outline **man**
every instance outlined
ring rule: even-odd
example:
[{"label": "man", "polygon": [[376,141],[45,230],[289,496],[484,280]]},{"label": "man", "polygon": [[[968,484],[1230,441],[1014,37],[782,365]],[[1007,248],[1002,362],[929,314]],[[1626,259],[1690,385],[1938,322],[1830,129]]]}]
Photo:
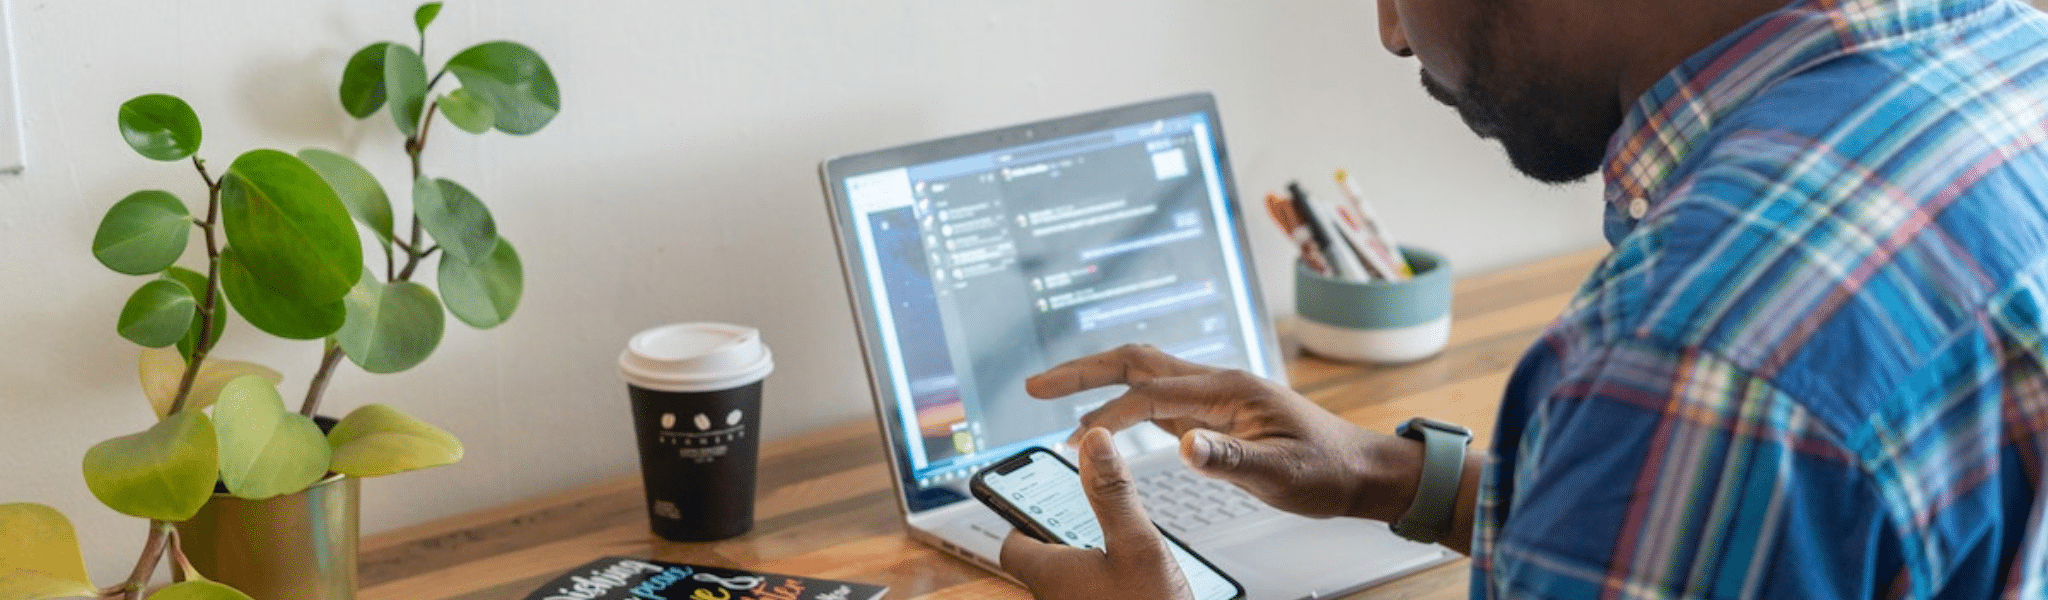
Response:
[{"label": "man", "polygon": [[1456,428],[1418,421],[1403,437],[1360,430],[1279,385],[1131,346],[1061,365],[1028,381],[1039,398],[1121,383],[1130,389],[1081,421],[1081,467],[1107,538],[1104,552],[1049,546],[1013,534],[1002,562],[1040,598],[1184,597],[1175,569],[1143,515],[1105,432],[1149,420],[1181,435],[1186,461],[1295,513],[1385,519],[1404,535],[1436,540],[1473,556],[1473,596],[1489,598],[2048,598],[2048,207],[2048,18],[2017,0],[1507,0],[1379,0],[1382,38],[1391,52],[1420,59],[1425,87],[1484,137],[1500,139],[1516,169],[1547,182],[1603,173],[1611,254],[1517,368],[1502,402],[1493,449],[1458,459]]}]

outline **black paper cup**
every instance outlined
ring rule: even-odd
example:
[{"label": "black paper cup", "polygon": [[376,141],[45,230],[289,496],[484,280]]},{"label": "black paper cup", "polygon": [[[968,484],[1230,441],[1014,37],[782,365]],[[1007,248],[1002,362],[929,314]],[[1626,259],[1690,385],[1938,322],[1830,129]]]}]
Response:
[{"label": "black paper cup", "polygon": [[772,356],[755,329],[718,323],[683,323],[649,329],[633,336],[620,357],[621,376],[627,381],[652,533],[671,541],[707,541],[733,538],[752,529],[760,426],[762,380],[773,369]]}]

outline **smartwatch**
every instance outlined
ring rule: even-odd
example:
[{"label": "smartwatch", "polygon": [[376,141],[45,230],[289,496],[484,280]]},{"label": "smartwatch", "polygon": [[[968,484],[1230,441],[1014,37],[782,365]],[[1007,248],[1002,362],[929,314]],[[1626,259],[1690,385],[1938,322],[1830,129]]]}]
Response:
[{"label": "smartwatch", "polygon": [[1470,430],[1460,425],[1418,417],[1402,423],[1395,432],[1402,437],[1422,441],[1425,451],[1422,471],[1415,496],[1407,512],[1391,525],[1391,530],[1401,537],[1421,543],[1436,543],[1451,530],[1457,496],[1461,485],[1467,448],[1472,436]]}]

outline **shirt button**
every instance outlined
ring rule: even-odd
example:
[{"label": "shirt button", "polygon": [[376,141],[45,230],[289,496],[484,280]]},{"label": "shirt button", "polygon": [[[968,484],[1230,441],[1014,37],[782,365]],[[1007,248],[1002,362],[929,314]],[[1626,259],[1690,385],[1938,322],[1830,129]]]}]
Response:
[{"label": "shirt button", "polygon": [[1641,197],[1631,198],[1627,206],[1627,212],[1632,219],[1642,219],[1646,214],[1649,208],[1649,204],[1647,200]]}]

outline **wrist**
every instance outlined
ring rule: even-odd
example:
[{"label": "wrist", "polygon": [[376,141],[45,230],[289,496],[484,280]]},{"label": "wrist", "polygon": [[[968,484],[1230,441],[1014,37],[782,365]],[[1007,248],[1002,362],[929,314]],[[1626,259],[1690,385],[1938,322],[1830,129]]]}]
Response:
[{"label": "wrist", "polygon": [[1359,455],[1352,480],[1360,482],[1360,487],[1354,494],[1349,516],[1393,523],[1409,510],[1417,493],[1425,460],[1425,447],[1420,441],[1374,432],[1366,432],[1368,438],[1365,443],[1359,445]]}]

